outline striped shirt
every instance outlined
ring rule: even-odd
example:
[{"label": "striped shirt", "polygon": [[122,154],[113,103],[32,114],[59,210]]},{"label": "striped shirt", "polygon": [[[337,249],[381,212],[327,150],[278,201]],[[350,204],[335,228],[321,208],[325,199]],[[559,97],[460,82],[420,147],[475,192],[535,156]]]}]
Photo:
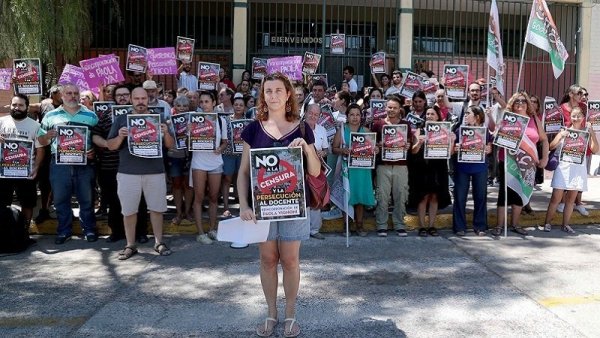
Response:
[{"label": "striped shirt", "polygon": [[[103,148],[96,152],[98,158],[100,163],[100,170],[110,170],[117,171],[119,166],[119,150],[108,150],[107,148]],[[96,126],[92,128],[92,135],[97,135],[105,139],[108,139],[108,135],[112,125],[112,114],[103,114]]]},{"label": "striped shirt", "polygon": [[[46,135],[47,131],[54,129],[58,125],[69,125],[86,126],[89,128],[88,132],[87,143],[88,149],[92,149],[92,137],[91,128],[97,125],[98,121],[98,118],[96,114],[80,104],[78,111],[73,115],[64,110],[63,106],[46,113],[41,123],[41,127],[38,132],[38,137]],[[54,138],[51,143],[51,153],[55,155],[57,148],[57,138]]]}]

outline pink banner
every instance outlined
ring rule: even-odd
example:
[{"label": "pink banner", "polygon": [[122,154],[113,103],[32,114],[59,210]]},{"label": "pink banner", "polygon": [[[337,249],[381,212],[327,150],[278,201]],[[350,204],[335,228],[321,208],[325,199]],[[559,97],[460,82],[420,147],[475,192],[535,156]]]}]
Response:
[{"label": "pink banner", "polygon": [[303,57],[301,56],[288,56],[290,57],[273,58],[267,59],[267,73],[270,74],[277,72],[280,72],[288,76],[290,80],[303,81],[302,71]]},{"label": "pink banner", "polygon": [[11,81],[12,73],[12,68],[0,68],[0,90],[10,90]]},{"label": "pink banner", "polygon": [[166,47],[164,48],[151,48],[147,50],[148,54],[148,66],[153,75],[177,75],[177,65],[175,51],[175,47]]},{"label": "pink banner", "polygon": [[80,61],[80,65],[83,70],[84,76],[90,88],[98,88],[102,83],[105,85],[118,83],[126,80],[125,79],[121,70],[118,62],[114,55],[106,55],[99,57]]},{"label": "pink banner", "polygon": [[76,83],[81,90],[90,90],[89,86],[85,78],[84,73],[82,68],[70,64],[66,64],[60,77],[57,84]]}]

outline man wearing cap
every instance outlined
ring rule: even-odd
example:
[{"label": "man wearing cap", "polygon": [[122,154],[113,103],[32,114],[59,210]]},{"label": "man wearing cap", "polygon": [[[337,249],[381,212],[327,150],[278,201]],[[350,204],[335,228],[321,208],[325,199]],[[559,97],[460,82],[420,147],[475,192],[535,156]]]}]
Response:
[{"label": "man wearing cap", "polygon": [[178,83],[177,81],[178,88],[185,88],[189,91],[198,91],[198,79],[191,71],[191,62],[182,62],[178,69],[179,74],[177,75]]},{"label": "man wearing cap", "polygon": [[79,104],[79,87],[75,84],[65,84],[61,90],[63,104],[58,108],[46,113],[43,119],[38,134],[38,140],[43,145],[51,144],[50,180],[53,193],[53,198],[58,220],[57,236],[55,240],[55,244],[61,244],[70,239],[72,232],[72,224],[73,212],[71,206],[71,196],[75,192],[80,208],[79,217],[84,236],[89,243],[97,241],[96,226],[96,219],[94,214],[93,201],[92,197],[95,177],[95,166],[93,162],[94,157],[91,131],[87,138],[88,160],[86,165],[74,165],[56,164],[55,159],[57,148],[57,135],[56,126],[61,125],[73,125],[86,126],[90,129],[98,123],[98,118],[96,114]]},{"label": "man wearing cap", "polygon": [[151,80],[147,80],[143,82],[143,87],[146,91],[148,96],[148,107],[162,107],[161,116],[161,120],[166,121],[170,120],[171,112],[171,108],[169,104],[165,101],[158,98],[159,94],[158,86],[155,81]]}]

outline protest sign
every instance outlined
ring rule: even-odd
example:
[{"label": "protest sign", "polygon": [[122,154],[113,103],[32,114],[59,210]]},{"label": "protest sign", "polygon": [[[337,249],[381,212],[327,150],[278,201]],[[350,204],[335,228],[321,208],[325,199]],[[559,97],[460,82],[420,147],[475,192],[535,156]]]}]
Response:
[{"label": "protest sign", "polygon": [[175,75],[178,73],[177,69],[178,69],[176,60],[175,51],[174,47],[166,47],[164,48],[152,48],[147,50],[147,60],[149,69],[153,75]]},{"label": "protest sign", "polygon": [[258,58],[254,57],[252,60],[252,78],[255,79],[261,80],[263,78],[267,75],[267,59],[263,58]]},{"label": "protest sign", "polygon": [[578,164],[582,164],[586,156],[586,152],[588,148],[588,144],[590,135],[587,131],[574,129],[567,129],[567,136],[564,137],[562,146],[559,157],[559,162],[564,162]]},{"label": "protest sign", "polygon": [[407,114],[403,120],[409,123],[413,132],[414,133],[418,132],[418,129],[424,127],[425,121],[425,120],[413,112],[411,112]]},{"label": "protest sign", "polygon": [[307,215],[302,148],[298,147],[273,147],[275,148],[250,149],[250,170],[252,193],[252,202],[256,220],[274,220],[279,221],[284,220],[305,219]]},{"label": "protest sign", "polygon": [[90,90],[89,84],[87,83],[85,75],[83,69],[80,67],[69,64],[66,64],[64,68],[58,81],[58,85],[59,84],[63,85],[69,83],[73,83],[77,85],[81,91]]},{"label": "protest sign", "polygon": [[426,78],[422,77],[421,86],[421,90],[425,93],[427,101],[429,106],[433,106],[433,105],[436,101],[436,93],[439,88],[439,87],[438,83]]},{"label": "protest sign", "polygon": [[590,100],[589,102],[588,100],[587,118],[587,122],[590,122],[595,133],[596,132],[600,132],[600,101],[598,100]]},{"label": "protest sign", "polygon": [[14,139],[6,138],[3,143],[0,144],[0,177],[5,178],[28,178],[32,173],[32,167],[34,143],[30,140]]},{"label": "protest sign", "polygon": [[375,165],[376,133],[350,132],[350,154],[348,160],[348,167],[351,168],[374,169]]},{"label": "protest sign", "polygon": [[193,58],[195,39],[179,36],[177,36],[176,51],[177,59],[183,62],[192,62]]},{"label": "protest sign", "polygon": [[379,53],[374,53],[371,58],[370,65],[372,74],[373,73],[386,73],[386,53],[384,52],[377,52]]},{"label": "protest sign", "polygon": [[126,80],[125,79],[122,73],[117,60],[114,55],[105,55],[99,57],[80,61],[79,63],[84,73],[85,80],[88,84],[89,88],[98,88],[102,85],[115,84]]},{"label": "protest sign", "polygon": [[203,62],[198,62],[198,69],[199,89],[206,90],[215,90],[220,79],[219,77],[220,65],[215,63]]},{"label": "protest sign", "polygon": [[310,74],[312,75],[307,75],[307,80],[309,89],[310,88],[312,88],[312,84],[317,81],[323,81],[325,84],[326,89],[328,86],[328,75],[326,74]]},{"label": "protest sign", "polygon": [[327,104],[321,106],[321,113],[319,118],[317,124],[321,125],[326,131],[329,142],[331,143],[336,133],[336,123],[335,119],[333,115],[333,109],[331,105]]},{"label": "protest sign", "polygon": [[27,95],[42,95],[42,75],[40,59],[36,58],[34,59],[13,59],[14,91],[15,93]]},{"label": "protest sign", "polygon": [[487,127],[461,126],[459,132],[459,139],[458,162],[465,163],[485,163],[486,152],[485,154]]},{"label": "protest sign", "polygon": [[447,122],[435,122],[426,121],[425,126],[424,159],[449,159],[451,154],[451,148],[453,145],[451,137],[451,123]]},{"label": "protest sign", "polygon": [[114,122],[117,117],[122,115],[126,115],[132,111],[134,106],[130,105],[112,105],[111,108],[112,122]]},{"label": "protest sign", "polygon": [[443,72],[445,80],[444,87],[446,91],[447,98],[455,99],[465,100],[467,97],[469,66],[467,65],[451,65],[445,64]]},{"label": "protest sign", "polygon": [[503,147],[509,150],[517,150],[525,133],[526,128],[529,121],[529,117],[509,112],[504,112],[501,118],[499,125],[496,126],[497,131],[493,143],[498,146]]},{"label": "protest sign", "polygon": [[542,119],[544,125],[544,129],[546,133],[558,133],[564,125],[564,117],[559,105],[557,103],[555,99],[551,97],[545,97],[544,102],[544,111]]},{"label": "protest sign", "polygon": [[147,66],[148,62],[147,55],[147,49],[143,47],[131,44],[128,45],[128,50],[126,62],[126,71],[133,71],[142,73],[146,73]]},{"label": "protest sign", "polygon": [[126,114],[128,133],[128,146],[130,154],[134,156],[146,158],[162,158],[161,115],[153,114]]},{"label": "protest sign", "polygon": [[10,90],[13,72],[11,68],[0,68],[0,90]]},{"label": "protest sign", "polygon": [[386,100],[378,99],[374,99],[370,100],[370,110],[371,108],[370,116],[374,122],[381,119],[385,119],[387,117],[386,106]]},{"label": "protest sign", "polygon": [[181,113],[171,116],[173,127],[175,134],[175,143],[176,149],[186,149],[188,144],[188,131],[189,117],[189,113]]},{"label": "protest sign", "polygon": [[96,114],[97,115],[99,120],[106,114],[112,114],[112,109],[111,109],[114,102],[110,101],[95,101],[97,102],[93,102],[93,110]]},{"label": "protest sign", "polygon": [[331,37],[330,50],[331,54],[337,54],[341,55],[345,54],[345,49],[346,43],[345,38],[345,34],[332,34]]},{"label": "protest sign", "polygon": [[217,144],[216,135],[218,119],[218,115],[215,113],[201,113],[189,112],[189,132],[188,136],[189,144],[188,149],[191,151],[215,151]]},{"label": "protest sign", "polygon": [[302,72],[302,64],[303,60],[302,56],[289,56],[287,57],[271,58],[267,60],[267,73],[270,74],[277,72],[280,72],[286,75],[290,80],[295,81],[303,81]]},{"label": "protest sign", "polygon": [[415,92],[422,89],[422,83],[425,79],[423,77],[415,73],[409,71],[404,77],[403,81],[400,88],[399,94],[403,96],[408,98],[412,98]]},{"label": "protest sign", "polygon": [[386,125],[382,126],[382,161],[391,161],[406,160],[407,156],[406,146],[408,139],[408,126],[404,124],[399,125]]},{"label": "protest sign", "polygon": [[248,119],[241,119],[239,120],[233,120],[230,122],[232,133],[232,143],[233,153],[240,154],[243,152],[243,145],[244,141],[242,138],[242,133],[246,126],[254,120]]},{"label": "protest sign", "polygon": [[57,136],[57,150],[55,154],[55,161],[57,165],[87,165],[88,135],[88,126],[62,125],[56,126]]},{"label": "protest sign", "polygon": [[304,59],[303,57],[302,73],[308,75],[316,73],[320,61],[321,55],[319,54],[309,52],[305,52]]}]

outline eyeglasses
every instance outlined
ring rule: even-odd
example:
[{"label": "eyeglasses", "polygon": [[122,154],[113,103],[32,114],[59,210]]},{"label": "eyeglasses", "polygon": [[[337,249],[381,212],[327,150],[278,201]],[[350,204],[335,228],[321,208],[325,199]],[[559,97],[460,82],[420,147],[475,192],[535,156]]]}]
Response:
[{"label": "eyeglasses", "polygon": [[515,104],[527,104],[527,101],[524,99],[517,99],[512,102]]},{"label": "eyeglasses", "polygon": [[131,96],[130,95],[129,93],[124,93],[126,94],[117,94],[114,96],[122,98],[127,97]]}]

